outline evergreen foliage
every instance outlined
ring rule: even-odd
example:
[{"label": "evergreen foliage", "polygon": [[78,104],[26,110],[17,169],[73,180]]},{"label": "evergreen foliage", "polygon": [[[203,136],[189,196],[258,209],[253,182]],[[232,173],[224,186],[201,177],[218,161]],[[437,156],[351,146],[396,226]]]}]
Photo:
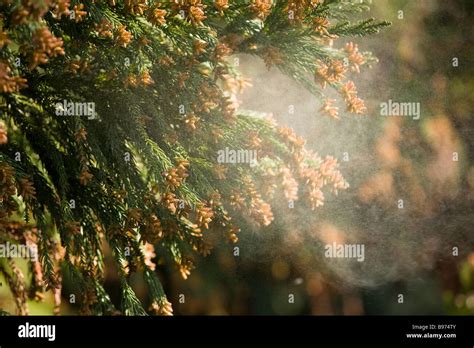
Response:
[{"label": "evergreen foliage", "polygon": [[[261,57],[269,68],[277,68],[294,78],[322,99],[325,86],[335,88],[351,113],[364,114],[365,108],[353,84],[346,75],[375,60],[369,53],[360,53],[356,45],[349,43],[343,48],[334,48],[333,41],[343,36],[360,36],[374,33],[389,23],[367,19],[351,21],[358,13],[368,9],[368,1],[330,0],[239,0],[181,0],[167,1],[133,0],[0,0],[0,241],[38,246],[39,260],[30,262],[31,281],[27,281],[13,259],[0,259],[0,270],[17,300],[18,314],[27,314],[26,295],[40,300],[44,291],[53,290],[57,314],[61,301],[61,283],[66,278],[76,285],[82,314],[171,314],[172,310],[152,261],[155,256],[166,265],[174,264],[185,278],[189,275],[197,254],[207,255],[212,247],[205,235],[221,233],[231,242],[236,242],[240,219],[258,226],[267,226],[273,221],[271,199],[302,200],[314,209],[325,201],[323,191],[345,189],[348,185],[337,168],[337,161],[331,157],[322,158],[304,148],[304,141],[288,128],[278,126],[274,121],[239,112],[237,94],[248,83],[239,73],[232,55],[243,53]],[[122,298],[121,308],[116,309],[102,285],[105,252],[113,255],[120,279]],[[217,164],[217,152],[226,148],[257,150],[259,166]],[[142,274],[149,289],[149,307],[141,303],[130,285],[129,278],[134,271]],[[333,99],[324,99],[321,113],[338,118],[338,112]]]}]

